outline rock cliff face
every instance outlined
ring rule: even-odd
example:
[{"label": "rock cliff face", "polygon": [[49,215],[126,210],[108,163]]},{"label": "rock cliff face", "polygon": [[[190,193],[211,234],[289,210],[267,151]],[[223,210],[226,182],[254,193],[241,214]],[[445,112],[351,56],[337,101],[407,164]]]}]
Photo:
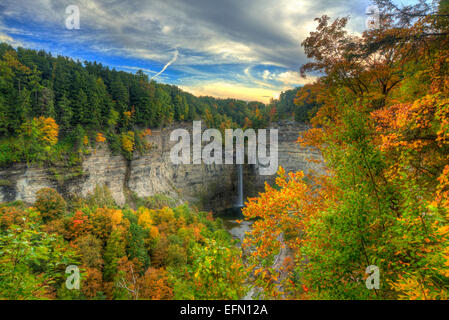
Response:
[{"label": "rock cliff face", "polygon": [[[312,148],[305,148],[297,143],[298,138],[302,132],[306,131],[309,127],[305,124],[301,124],[291,121],[284,121],[272,124],[268,129],[278,129],[278,166],[281,166],[287,172],[293,172],[302,171],[306,174],[313,172],[318,173],[323,173],[324,169],[324,163],[321,154],[316,150]],[[245,177],[245,190],[247,190],[245,196],[255,196],[259,192],[264,189],[265,181],[272,185],[275,181],[276,175],[266,176],[260,174],[258,165],[254,166],[246,166]],[[270,150],[269,144],[266,150]]]},{"label": "rock cliff face", "polygon": [[[153,130],[151,135],[148,140],[154,147],[149,155],[138,157],[132,160],[129,166],[129,178],[127,183],[127,187],[141,197],[150,196],[156,194],[167,194],[197,204],[207,209],[224,208],[229,205],[230,195],[235,194],[233,179],[235,169],[233,165],[213,165],[200,164],[178,165],[172,164],[170,157],[170,150],[177,142],[170,142],[170,133],[180,126],[173,126],[159,130]],[[192,124],[184,125],[183,128],[188,130],[192,138]]]},{"label": "rock cliff face", "polygon": [[[135,192],[139,197],[145,197],[157,194],[166,194],[181,200],[186,200],[209,210],[218,210],[233,206],[237,193],[235,165],[208,165],[202,164],[192,165],[174,165],[170,160],[170,151],[175,142],[170,142],[170,134],[178,125],[158,130],[153,130],[149,140],[154,147],[149,154],[142,156],[136,156],[129,162],[120,155],[113,155],[105,148],[94,149],[91,154],[83,160],[81,174],[60,177],[55,174],[55,168],[43,168],[31,167],[21,164],[8,168],[0,168],[0,202],[19,200],[29,203],[35,202],[35,195],[38,190],[45,187],[55,188],[59,192],[65,196],[75,195],[86,196],[94,191],[96,186],[107,186],[117,203],[122,206],[126,201],[127,191]],[[321,166],[307,162],[306,158],[313,156],[319,158],[319,154],[309,149],[304,149],[295,143],[300,131],[307,129],[303,126],[292,122],[283,122],[272,127],[279,129],[279,164],[287,170],[303,170],[307,172],[311,169],[320,170]],[[262,189],[265,181],[273,182],[274,176],[259,176],[259,171],[257,166],[245,166],[245,195],[254,195]],[[181,126],[191,132],[192,124]]]}]

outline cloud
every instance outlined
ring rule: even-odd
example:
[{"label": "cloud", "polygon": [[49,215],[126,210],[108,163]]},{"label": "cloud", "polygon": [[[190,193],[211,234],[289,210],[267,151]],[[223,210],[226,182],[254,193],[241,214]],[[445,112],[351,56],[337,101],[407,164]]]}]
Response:
[{"label": "cloud", "polygon": [[293,86],[301,86],[312,82],[317,79],[316,78],[315,76],[309,76],[305,78],[301,76],[299,72],[290,71],[286,71],[274,76],[276,80],[282,83],[285,89],[286,88]]},{"label": "cloud", "polygon": [[[364,29],[364,11],[370,0],[215,0],[129,0],[125,1],[109,0],[1,0],[0,9],[4,29],[0,29],[0,41],[29,44],[38,49],[42,48],[81,59],[94,59],[109,62],[113,67],[130,66],[125,70],[146,69],[161,81],[184,85],[195,84],[194,89],[205,94],[208,89],[212,95],[222,96],[232,92],[239,96],[247,96],[235,86],[252,91],[248,96],[271,96],[273,92],[306,83],[298,74],[299,67],[307,61],[300,43],[317,27],[314,18],[326,14],[333,17],[351,15],[350,30],[357,33]],[[80,9],[81,30],[65,30],[65,8],[69,5],[78,5]],[[219,83],[225,87],[220,90],[216,88]],[[151,70],[161,70],[158,74]]]},{"label": "cloud", "polygon": [[0,25],[0,42],[4,42],[13,46],[22,46],[24,45],[23,42],[15,40],[15,39],[7,34],[3,31],[5,29]]},{"label": "cloud", "polygon": [[[259,86],[273,89],[276,88],[275,85],[272,84],[265,81],[262,81],[255,78],[251,73],[251,67],[249,67],[245,69],[244,72],[248,79],[249,80],[254,84],[258,85]],[[268,80],[264,77],[262,77],[263,80]]]},{"label": "cloud", "polygon": [[150,78],[152,79],[150,80],[154,79],[160,75],[172,64],[177,60],[179,52],[177,51],[179,50],[175,50],[174,57],[164,66],[162,70]]},{"label": "cloud", "polygon": [[[29,0],[3,0],[4,13],[6,17],[30,21],[34,26],[53,25],[50,33],[64,41],[78,43],[86,41],[98,47],[117,48],[140,57],[155,59],[160,63],[167,58],[163,53],[174,48],[189,51],[195,54],[182,56],[178,64],[202,64],[206,55],[208,63],[263,63],[276,65],[291,69],[297,68],[305,59],[300,43],[315,26],[313,19],[327,12],[332,15],[363,14],[365,6],[361,4],[369,1],[325,0],[308,1],[300,0],[254,0],[250,1],[232,0],[211,1],[207,0],[196,0],[146,1],[136,0],[122,1],[100,0],[93,1],[81,0],[35,0],[31,6]],[[65,7],[72,4],[79,5],[81,16],[81,32],[71,32],[68,40],[64,35]]]},{"label": "cloud", "polygon": [[264,76],[262,76],[264,80],[273,80],[275,77],[274,73],[273,75],[269,70],[264,70],[263,75]]},{"label": "cloud", "polygon": [[1,33],[0,34],[0,42],[3,42],[10,43],[14,42],[13,38],[12,38],[9,36],[5,34]]},{"label": "cloud", "polygon": [[207,81],[192,85],[181,85],[180,88],[197,96],[212,96],[222,98],[234,98],[249,101],[256,101],[269,102],[270,99],[278,97],[280,91],[272,89],[260,88],[250,86],[246,86],[240,83],[236,83],[219,81],[218,82],[212,81]]},{"label": "cloud", "polygon": [[118,68],[127,70],[136,72],[140,70],[146,73],[149,73],[154,74],[158,73],[158,72],[148,69],[139,67],[131,66],[119,65]]}]

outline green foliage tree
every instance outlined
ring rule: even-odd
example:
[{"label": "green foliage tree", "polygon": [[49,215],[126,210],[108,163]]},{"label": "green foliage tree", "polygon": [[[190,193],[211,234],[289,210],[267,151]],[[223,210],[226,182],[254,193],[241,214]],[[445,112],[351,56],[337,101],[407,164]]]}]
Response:
[{"label": "green foliage tree", "polygon": [[104,254],[104,271],[103,273],[105,281],[113,281],[117,273],[118,267],[118,262],[122,257],[126,256],[126,241],[124,233],[122,229],[117,228],[112,231],[110,237],[108,238]]},{"label": "green foliage tree", "polygon": [[54,290],[51,285],[55,283],[61,284],[64,280],[65,267],[70,264],[77,263],[76,256],[63,241],[61,236],[51,236],[39,230],[36,220],[37,216],[37,212],[29,211],[26,218],[23,226],[14,225],[5,233],[0,233],[0,259],[2,266],[2,271],[0,274],[0,297],[4,299],[43,299],[51,296]]},{"label": "green foliage tree", "polygon": [[145,235],[147,234],[142,227],[135,223],[131,223],[127,236],[127,254],[130,259],[137,259],[142,265],[145,270],[150,264],[150,258],[147,251],[145,247]]}]

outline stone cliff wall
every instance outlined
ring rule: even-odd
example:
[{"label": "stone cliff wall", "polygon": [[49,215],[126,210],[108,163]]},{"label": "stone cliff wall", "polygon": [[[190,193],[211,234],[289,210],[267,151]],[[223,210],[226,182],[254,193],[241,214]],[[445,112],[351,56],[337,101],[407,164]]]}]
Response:
[{"label": "stone cliff wall", "polygon": [[[31,167],[21,164],[15,165],[9,168],[0,168],[0,202],[17,200],[21,200],[32,204],[35,200],[35,193],[40,189],[46,187],[54,188],[66,197],[75,194],[82,196],[86,196],[94,191],[96,186],[107,186],[119,206],[125,203],[128,190],[134,192],[140,197],[145,197],[157,194],[164,194],[199,205],[205,209],[212,210],[219,210],[232,206],[235,201],[237,190],[235,165],[173,165],[170,160],[170,149],[176,142],[169,142],[170,132],[179,125],[158,130],[153,130],[149,140],[154,147],[149,154],[142,156],[135,156],[132,161],[128,161],[120,155],[113,155],[105,148],[94,149],[91,154],[85,158],[82,164],[82,172],[76,175],[55,176],[55,168],[43,168]],[[290,122],[283,122],[272,127],[279,129],[279,164],[287,170],[303,170],[307,172],[311,169],[320,170],[320,166],[307,162],[307,158],[311,156],[319,158],[319,154],[312,150],[301,148],[296,142],[300,131],[305,130],[305,126]],[[273,182],[274,176],[260,176],[257,166],[245,166],[245,196],[252,196],[263,189],[264,181]],[[191,131],[192,125],[183,124],[182,127]]]},{"label": "stone cliff wall", "polygon": [[[324,167],[323,159],[320,153],[316,150],[312,148],[305,148],[297,143],[298,138],[302,132],[306,131],[309,127],[305,124],[301,124],[291,121],[282,121],[272,125],[267,129],[278,129],[278,166],[280,166],[287,172],[291,172],[302,171],[306,174],[313,172],[318,173],[323,173]],[[265,181],[272,185],[275,181],[276,175],[266,176],[260,174],[259,165],[254,166],[247,166],[245,173],[245,180],[247,184],[246,189],[248,192],[247,196],[251,196],[264,189]],[[267,150],[270,150],[270,146],[267,144]],[[309,160],[316,160],[319,162],[313,161]]]},{"label": "stone cliff wall", "polygon": [[[148,156],[137,157],[131,162],[130,167],[129,179],[127,187],[141,197],[150,196],[156,194],[168,194],[198,204],[206,209],[223,208],[231,205],[230,195],[235,194],[235,188],[233,176],[235,175],[235,169],[233,165],[209,165],[201,164],[179,165],[172,164],[170,157],[170,150],[178,142],[170,142],[170,133],[175,129],[180,127],[175,125],[171,127],[160,130],[153,130],[152,134],[149,138],[149,142],[155,147]],[[191,133],[192,129],[192,124],[182,126]]]}]

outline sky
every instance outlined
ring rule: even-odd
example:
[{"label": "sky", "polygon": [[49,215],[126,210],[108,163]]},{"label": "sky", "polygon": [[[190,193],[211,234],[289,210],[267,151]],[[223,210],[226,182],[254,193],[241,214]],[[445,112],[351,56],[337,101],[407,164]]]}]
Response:
[{"label": "sky", "polygon": [[[371,3],[367,0],[141,0],[0,0],[0,42],[7,42],[14,46],[46,50],[55,55],[63,55],[76,59],[100,62],[118,70],[134,72],[140,69],[159,82],[176,85],[196,95],[207,95],[224,98],[228,97],[266,102],[279,96],[279,92],[314,81],[313,75],[303,79],[299,74],[299,67],[307,61],[301,43],[316,26],[315,18],[326,14],[333,18],[347,16],[351,17],[348,27],[349,32],[360,33],[365,30],[366,10]],[[65,9],[71,5],[78,6],[80,13],[80,28],[71,30],[66,27],[67,14]]]}]

